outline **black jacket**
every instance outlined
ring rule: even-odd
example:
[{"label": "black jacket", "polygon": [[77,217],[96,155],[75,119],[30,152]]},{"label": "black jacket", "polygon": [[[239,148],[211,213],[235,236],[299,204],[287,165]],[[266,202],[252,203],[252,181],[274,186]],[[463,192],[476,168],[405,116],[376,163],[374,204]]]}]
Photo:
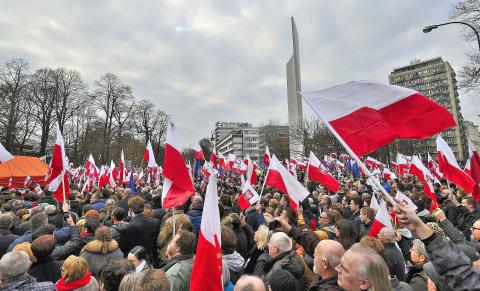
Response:
[{"label": "black jacket", "polygon": [[9,246],[13,241],[19,237],[19,236],[12,234],[10,230],[2,229],[0,229],[0,258],[6,253]]},{"label": "black jacket", "polygon": [[344,290],[339,287],[337,282],[338,278],[338,274],[331,277],[317,281],[313,281],[309,289],[307,290],[312,291],[329,291]]},{"label": "black jacket", "polygon": [[135,246],[142,246],[146,249],[148,262],[156,262],[157,258],[156,251],[156,239],[159,232],[160,224],[158,220],[154,218],[144,216],[143,214],[137,214],[131,221],[127,226],[124,231],[120,236],[120,247],[124,254],[128,254]]},{"label": "black jacket", "polygon": [[122,198],[119,202],[118,200],[117,206],[121,207],[127,211],[127,213],[129,209],[128,205],[128,201],[130,197],[127,196],[127,197]]},{"label": "black jacket", "polygon": [[401,282],[406,280],[405,268],[405,264],[402,252],[398,249],[394,243],[388,243],[384,245],[384,258],[386,262],[389,269],[391,275],[397,277]]},{"label": "black jacket", "polygon": [[60,279],[61,275],[61,268],[63,264],[63,261],[59,261],[55,260],[52,256],[45,258],[37,258],[37,262],[32,265],[28,271],[28,274],[36,278],[38,282],[51,282],[55,283]]}]

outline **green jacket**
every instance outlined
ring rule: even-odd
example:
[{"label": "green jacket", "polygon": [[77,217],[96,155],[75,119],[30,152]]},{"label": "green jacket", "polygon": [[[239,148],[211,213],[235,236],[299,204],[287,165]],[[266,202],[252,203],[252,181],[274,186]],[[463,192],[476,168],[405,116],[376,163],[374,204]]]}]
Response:
[{"label": "green jacket", "polygon": [[168,280],[170,284],[170,291],[186,291],[190,290],[190,279],[192,271],[193,262],[195,261],[193,256],[189,258],[184,260],[179,260],[165,272]]}]

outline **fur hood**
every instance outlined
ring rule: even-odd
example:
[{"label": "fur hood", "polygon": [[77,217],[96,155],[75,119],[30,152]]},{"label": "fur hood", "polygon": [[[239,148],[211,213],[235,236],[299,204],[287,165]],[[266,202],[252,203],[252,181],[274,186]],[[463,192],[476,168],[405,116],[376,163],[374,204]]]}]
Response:
[{"label": "fur hood", "polygon": [[97,240],[93,240],[87,244],[82,248],[81,253],[88,252],[92,253],[105,254],[111,253],[119,248],[118,243],[114,240],[112,240],[108,242],[104,242]]}]

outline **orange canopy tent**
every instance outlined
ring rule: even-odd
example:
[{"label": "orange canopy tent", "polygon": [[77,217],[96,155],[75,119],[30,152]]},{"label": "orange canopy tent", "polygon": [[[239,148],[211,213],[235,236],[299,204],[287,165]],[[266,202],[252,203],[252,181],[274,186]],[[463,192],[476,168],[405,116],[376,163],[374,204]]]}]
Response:
[{"label": "orange canopy tent", "polygon": [[48,165],[37,157],[23,156],[14,156],[14,158],[4,163],[0,163],[0,186],[5,187],[9,187],[10,179],[12,179],[10,187],[13,188],[19,188],[24,187],[25,180],[29,175],[32,183],[31,185],[37,183],[45,187],[45,177],[48,171]]}]

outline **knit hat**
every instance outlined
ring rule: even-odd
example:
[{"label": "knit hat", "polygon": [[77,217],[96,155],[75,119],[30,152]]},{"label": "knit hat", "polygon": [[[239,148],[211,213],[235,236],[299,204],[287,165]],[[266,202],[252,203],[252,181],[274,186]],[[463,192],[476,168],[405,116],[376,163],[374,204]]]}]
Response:
[{"label": "knit hat", "polygon": [[281,269],[272,273],[269,284],[272,291],[287,291],[296,290],[296,280],[294,276],[289,272],[287,270]]}]

